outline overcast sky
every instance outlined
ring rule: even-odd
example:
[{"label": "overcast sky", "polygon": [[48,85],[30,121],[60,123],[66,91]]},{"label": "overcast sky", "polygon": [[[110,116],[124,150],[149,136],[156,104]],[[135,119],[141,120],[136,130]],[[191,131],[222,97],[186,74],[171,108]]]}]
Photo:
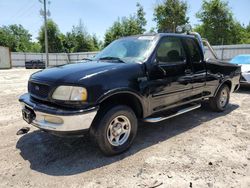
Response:
[{"label": "overcast sky", "polygon": [[[51,13],[51,17],[58,25],[61,32],[65,33],[71,30],[72,26],[77,24],[81,18],[89,33],[95,33],[101,40],[107,28],[111,26],[114,21],[119,17],[127,16],[134,13],[136,10],[136,2],[140,2],[143,6],[146,13],[147,25],[148,31],[151,27],[155,27],[155,23],[152,21],[154,8],[157,3],[161,2],[161,0],[136,0],[138,1],[130,0],[51,0],[51,5],[48,7]],[[32,35],[33,39],[36,39],[39,29],[43,22],[42,18],[39,14],[39,11],[42,7],[38,0],[0,0],[0,25],[18,24],[22,24],[25,28],[29,30]],[[247,24],[250,22],[250,0],[229,0],[229,6],[232,8],[235,18],[242,23]],[[194,25],[198,23],[195,14],[201,7],[202,0],[187,0],[189,7],[188,15],[190,19],[191,24]]]}]

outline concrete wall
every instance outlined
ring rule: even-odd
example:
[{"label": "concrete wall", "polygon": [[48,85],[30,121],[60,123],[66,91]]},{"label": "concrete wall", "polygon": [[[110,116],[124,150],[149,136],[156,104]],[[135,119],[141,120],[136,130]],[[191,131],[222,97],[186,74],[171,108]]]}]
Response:
[{"label": "concrete wall", "polygon": [[[49,53],[49,66],[55,66],[70,63],[68,62],[73,62],[78,61],[84,58],[94,57],[93,56],[98,53],[96,52],[84,52],[80,53],[69,53],[71,54],[63,53]],[[12,64],[13,67],[24,67],[26,61],[33,60],[41,60],[45,61],[46,59],[46,57],[45,53],[31,53],[15,52],[11,52],[11,56]]]},{"label": "concrete wall", "polygon": [[[84,58],[92,57],[98,53],[99,52],[83,52],[79,53],[72,53],[68,54],[64,53],[50,53],[49,56],[50,63],[48,64],[51,66],[55,66],[70,63],[68,62],[73,62],[78,61]],[[225,60],[229,60],[233,58],[235,56],[239,54],[250,54],[250,44],[245,44],[243,45],[231,45],[217,46],[213,46],[214,49],[220,59]],[[12,52],[11,55],[12,66],[15,67],[21,66],[22,68],[25,64],[25,61],[34,60],[44,60],[45,62],[46,57],[44,53],[30,53]],[[205,57],[212,57],[209,51],[206,49]]]},{"label": "concrete wall", "polygon": [[0,69],[6,69],[11,68],[11,58],[10,51],[8,47],[4,47],[0,46]]},{"label": "concrete wall", "polygon": [[[213,46],[213,48],[215,51],[219,59],[225,60],[226,61],[230,60],[235,56],[241,54],[250,54],[250,44],[244,44],[240,45],[229,45],[217,46]],[[206,59],[208,57],[212,57],[212,56],[208,50],[206,49],[205,55]]]}]

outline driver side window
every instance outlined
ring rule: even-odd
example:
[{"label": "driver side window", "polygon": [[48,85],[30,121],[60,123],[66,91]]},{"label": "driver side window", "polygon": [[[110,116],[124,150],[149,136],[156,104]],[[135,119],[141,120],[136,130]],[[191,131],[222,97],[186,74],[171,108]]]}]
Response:
[{"label": "driver side window", "polygon": [[156,53],[156,57],[157,61],[161,64],[174,64],[183,63],[186,58],[185,59],[185,55],[183,47],[181,41],[181,39],[176,37],[166,37],[161,40]]}]

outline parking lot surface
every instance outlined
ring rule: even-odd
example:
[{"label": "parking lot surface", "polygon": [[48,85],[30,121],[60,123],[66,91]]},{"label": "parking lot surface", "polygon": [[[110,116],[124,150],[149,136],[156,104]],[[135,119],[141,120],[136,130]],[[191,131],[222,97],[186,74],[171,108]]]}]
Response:
[{"label": "parking lot surface", "polygon": [[[27,82],[29,75],[38,70],[26,70],[21,68],[6,70],[0,70],[0,166],[0,187],[127,187],[244,187],[250,187],[250,87],[241,89],[236,93],[232,94],[230,104],[227,110],[222,113],[211,112],[205,105],[201,108],[183,115],[156,124],[140,123],[137,137],[130,150],[120,155],[112,157],[106,157],[86,138],[61,138],[44,133],[33,127],[26,124],[21,118],[21,107],[18,101],[20,95],[27,91]],[[26,126],[32,127],[30,132],[19,136],[15,134],[19,129]]]}]

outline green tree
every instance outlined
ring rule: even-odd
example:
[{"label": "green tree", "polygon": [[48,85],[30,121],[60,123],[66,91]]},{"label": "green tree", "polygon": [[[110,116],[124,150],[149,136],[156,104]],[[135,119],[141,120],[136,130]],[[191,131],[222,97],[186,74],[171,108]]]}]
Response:
[{"label": "green tree", "polygon": [[143,6],[139,3],[137,1],[136,8],[137,6],[136,19],[137,23],[139,27],[139,31],[140,33],[144,33],[146,31],[145,27],[147,23],[145,16],[146,14],[144,11]]},{"label": "green tree", "polygon": [[132,15],[131,15],[128,17],[123,17],[122,19],[118,18],[118,20],[114,22],[112,26],[106,31],[104,38],[104,47],[111,43],[112,41],[124,36],[128,36],[132,35],[141,34],[145,32],[145,26],[147,22],[146,22],[144,9],[143,8],[138,2],[137,4],[137,10],[136,14]]},{"label": "green tree", "polygon": [[33,52],[37,53],[41,52],[41,46],[39,42],[32,42],[31,47],[29,51],[29,52]]},{"label": "green tree", "polygon": [[91,44],[91,38],[86,29],[84,25],[81,20],[80,20],[78,25],[74,26],[73,27],[72,31],[72,35],[74,38],[74,52],[80,52],[80,51],[84,52],[91,51],[92,47],[93,49],[93,44]]},{"label": "green tree", "polygon": [[242,31],[241,29],[242,34],[241,43],[246,44],[250,44],[250,22],[245,28],[243,27]]},{"label": "green tree", "polygon": [[186,2],[181,0],[164,0],[163,3],[157,5],[154,10],[154,16],[153,20],[156,21],[157,25],[157,28],[159,32],[175,32],[175,28],[179,25],[182,25],[188,23],[189,19],[187,16],[187,14],[188,6]]},{"label": "green tree", "polygon": [[78,25],[73,26],[71,32],[67,32],[66,35],[61,34],[60,38],[63,46],[63,48],[66,53],[77,52],[81,52],[96,51],[100,50],[100,46],[101,44],[96,35],[94,34],[92,35],[87,32],[87,30],[81,20],[80,20],[78,24]]},{"label": "green tree", "polygon": [[63,34],[60,35],[60,39],[63,47],[63,51],[67,53],[71,53],[74,52],[74,47],[75,45],[74,38],[71,32],[67,32],[65,35]]},{"label": "green tree", "polygon": [[118,20],[114,22],[112,26],[106,31],[104,38],[104,46],[106,46],[112,42],[113,41],[121,37],[133,35],[140,34],[140,29],[136,19],[134,16],[130,16],[129,18],[125,17],[124,17],[121,19],[118,18]]},{"label": "green tree", "polygon": [[246,31],[250,33],[250,21],[249,23],[246,27]]},{"label": "green tree", "polygon": [[201,34],[201,35],[209,40],[211,44],[215,45],[224,44],[234,44],[239,43],[241,42],[242,34],[244,33],[244,29],[241,25],[240,23],[233,19],[233,14],[231,10],[228,5],[228,2],[227,2],[220,0],[203,0],[202,8],[201,9],[196,15],[196,16],[201,22],[201,24],[196,27],[195,30]]},{"label": "green tree", "polygon": [[104,38],[104,42],[103,47],[105,47],[111,43],[112,41],[116,39],[116,37],[114,35],[114,27],[115,23],[114,22],[113,26],[108,29],[105,34]]},{"label": "green tree", "polygon": [[31,40],[31,34],[29,34],[28,30],[24,29],[25,28],[21,25],[17,25],[16,24],[12,25],[0,27],[0,45],[9,47],[11,51],[16,52],[26,52],[31,50],[32,43]]},{"label": "green tree", "polygon": [[153,27],[151,27],[149,31],[149,33],[155,33],[155,28]]},{"label": "green tree", "polygon": [[131,16],[128,18],[124,17],[121,22],[122,28],[123,36],[127,36],[131,35],[142,34],[144,29],[142,29],[138,23],[138,21],[136,17],[135,16]]},{"label": "green tree", "polygon": [[94,45],[93,51],[99,51],[101,47],[101,42],[100,42],[95,34],[93,34],[92,37],[93,47]]},{"label": "green tree", "polygon": [[14,36],[9,33],[9,28],[6,26],[4,26],[0,28],[0,46],[4,46],[9,47],[11,51],[16,51],[16,44],[14,38]]},{"label": "green tree", "polygon": [[[47,25],[48,31],[47,29],[48,37],[48,51],[51,53],[63,52],[63,47],[61,42],[60,37],[61,34],[59,29],[57,25],[53,20],[49,19],[47,23]],[[44,24],[40,29],[38,38],[39,42],[41,45],[42,52],[45,52],[45,29]]]}]

